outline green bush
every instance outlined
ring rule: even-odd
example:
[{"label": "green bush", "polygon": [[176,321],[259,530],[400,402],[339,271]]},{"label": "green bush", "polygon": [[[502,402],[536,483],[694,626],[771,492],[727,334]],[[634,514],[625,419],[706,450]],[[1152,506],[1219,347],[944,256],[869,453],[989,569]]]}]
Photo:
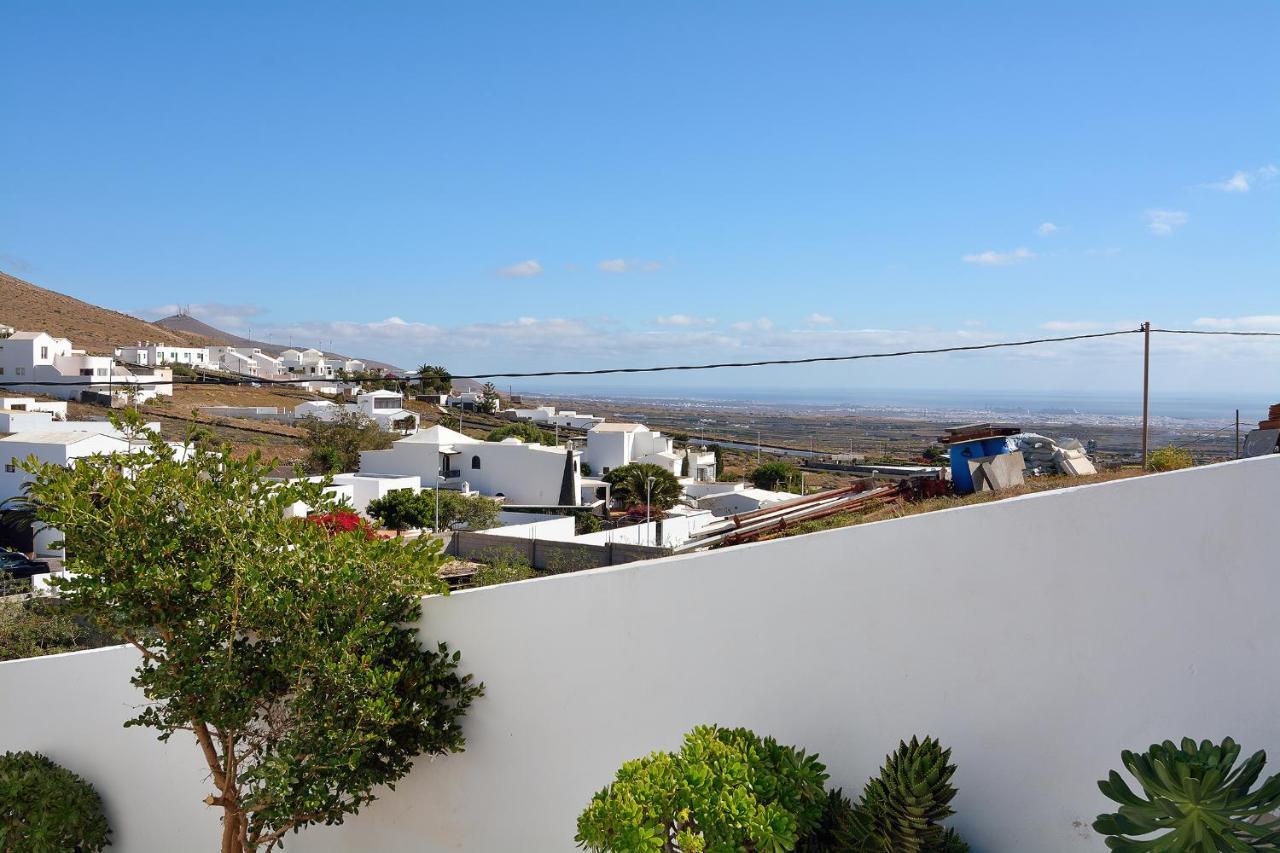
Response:
[{"label": "green bush", "polygon": [[[626,505],[643,505],[647,499],[650,505],[656,509],[663,510],[671,508],[679,500],[682,490],[677,478],[668,470],[660,466],[648,463],[633,462],[613,469],[602,478],[610,484],[612,496]],[[652,486],[648,484],[648,478],[653,478]]]},{"label": "green bush", "polygon": [[784,462],[767,462],[757,467],[750,473],[749,478],[755,488],[770,490],[780,487],[787,488],[790,481],[798,477],[798,470],[794,465]]},{"label": "green bush", "polygon": [[1170,445],[1154,451],[1148,456],[1147,469],[1154,472],[1172,471],[1192,467],[1194,463],[1194,457],[1190,451]]},{"label": "green bush", "polygon": [[535,443],[547,446],[556,446],[555,434],[551,432],[540,428],[528,421],[519,421],[493,429],[487,434],[485,440],[491,442],[499,442],[510,437],[515,437],[526,443]]},{"label": "green bush", "polygon": [[1145,753],[1121,752],[1122,763],[1137,780],[1145,796],[1137,796],[1114,769],[1098,786],[1104,795],[1120,804],[1118,812],[1099,815],[1092,827],[1106,837],[1107,848],[1125,853],[1154,853],[1280,850],[1280,832],[1275,824],[1263,825],[1255,822],[1280,808],[1280,774],[1269,777],[1257,790],[1250,791],[1266,763],[1265,751],[1258,751],[1238,767],[1234,766],[1241,747],[1228,737],[1218,746],[1207,740],[1198,743],[1185,737],[1179,746],[1170,741],[1151,745]]},{"label": "green bush", "polygon": [[398,532],[409,529],[416,529],[428,527],[434,524],[435,508],[434,498],[431,494],[410,489],[396,489],[381,497],[371,500],[366,507],[366,513],[377,521],[385,528]]},{"label": "green bush", "polygon": [[41,754],[29,752],[6,752],[0,759],[0,850],[15,853],[22,851],[86,851],[100,851],[109,844],[111,832],[103,812],[100,797],[90,783]]},{"label": "green bush", "polygon": [[794,849],[799,840],[818,828],[827,806],[825,767],[813,756],[742,729],[701,726],[686,735],[678,753],[659,752],[622,764],[613,783],[596,794],[578,819],[578,846],[595,851],[677,850],[692,853],[703,851],[786,851]]},{"label": "green bush", "polygon": [[888,756],[878,776],[868,780],[858,804],[851,809],[843,820],[836,818],[839,849],[869,853],[957,853],[968,848],[954,831],[941,826],[941,821],[955,813],[948,805],[957,792],[949,783],[957,767],[949,764],[950,750],[943,750],[937,740],[927,737],[921,742],[914,735],[909,743],[901,742],[898,750]]},{"label": "green bush", "polygon": [[477,569],[472,579],[472,585],[478,587],[502,584],[528,579],[536,576],[536,572],[523,560],[509,553],[504,553],[487,559],[481,568]]}]

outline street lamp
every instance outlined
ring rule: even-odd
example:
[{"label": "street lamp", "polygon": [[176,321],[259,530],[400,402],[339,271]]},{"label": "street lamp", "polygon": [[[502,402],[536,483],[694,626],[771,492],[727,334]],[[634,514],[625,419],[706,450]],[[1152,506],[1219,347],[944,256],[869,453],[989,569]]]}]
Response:
[{"label": "street lamp", "polygon": [[656,479],[653,475],[646,478],[646,526],[650,547],[653,543],[653,532],[650,526],[651,522],[651,493],[652,487]]},{"label": "street lamp", "polygon": [[439,490],[440,484],[445,481],[445,476],[437,474],[436,478],[435,493],[435,514],[434,533],[439,536]]}]

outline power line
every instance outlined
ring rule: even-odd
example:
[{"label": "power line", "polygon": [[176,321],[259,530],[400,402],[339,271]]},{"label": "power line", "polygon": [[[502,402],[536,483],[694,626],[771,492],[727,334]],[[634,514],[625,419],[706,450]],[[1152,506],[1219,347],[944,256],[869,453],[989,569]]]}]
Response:
[{"label": "power line", "polygon": [[555,376],[573,376],[703,370],[727,368],[806,364],[900,357],[905,356],[950,353],[1027,346],[1046,343],[1064,342],[1142,333],[1140,329],[1131,329],[1077,335],[1006,342],[887,352],[741,362],[727,362],[691,365],[674,365],[647,367],[525,372],[501,372],[467,375],[451,375],[456,379],[528,378]]},{"label": "power line", "polygon": [[1172,329],[1152,328],[1152,333],[1213,336],[1247,336],[1270,337],[1280,337],[1280,332],[1258,331],[1201,330]]}]

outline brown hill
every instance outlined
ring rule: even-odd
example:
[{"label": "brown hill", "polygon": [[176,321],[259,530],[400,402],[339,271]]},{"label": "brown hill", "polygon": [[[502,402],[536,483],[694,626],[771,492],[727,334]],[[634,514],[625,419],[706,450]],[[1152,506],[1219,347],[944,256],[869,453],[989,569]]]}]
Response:
[{"label": "brown hill", "polygon": [[102,308],[62,294],[51,291],[0,271],[0,323],[29,331],[45,331],[56,336],[70,339],[76,347],[95,354],[111,354],[115,346],[140,340],[147,340],[193,346],[207,345],[216,342],[198,334],[170,330],[123,313]]}]

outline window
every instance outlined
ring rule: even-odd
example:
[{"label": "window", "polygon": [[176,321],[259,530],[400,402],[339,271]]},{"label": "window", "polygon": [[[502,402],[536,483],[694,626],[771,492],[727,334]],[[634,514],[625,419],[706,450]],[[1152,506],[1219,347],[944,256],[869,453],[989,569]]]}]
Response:
[{"label": "window", "polygon": [[11,463],[9,464],[5,464],[4,469],[6,473],[16,473],[16,465]]},{"label": "window", "polygon": [[41,349],[41,353],[40,357],[43,359],[48,359],[48,347],[44,345]]},{"label": "window", "polygon": [[25,376],[25,367],[16,367],[15,370],[15,375],[21,376]]},{"label": "window", "polygon": [[98,376],[107,376],[108,372],[107,368],[96,368],[96,372]]},{"label": "window", "polygon": [[84,376],[93,376],[93,369],[82,369],[79,371],[79,375]]},{"label": "window", "polygon": [[373,405],[373,409],[390,409],[392,410],[401,408],[403,403],[403,399],[398,397],[383,397],[378,398],[374,398]]},{"label": "window", "polygon": [[481,468],[481,459],[478,455],[474,455],[471,460],[471,469],[477,470]]},{"label": "window", "polygon": [[607,466],[602,469],[602,475],[604,474],[608,474],[611,468]]},{"label": "window", "polygon": [[4,368],[2,367],[0,367],[0,375],[4,375]]}]

